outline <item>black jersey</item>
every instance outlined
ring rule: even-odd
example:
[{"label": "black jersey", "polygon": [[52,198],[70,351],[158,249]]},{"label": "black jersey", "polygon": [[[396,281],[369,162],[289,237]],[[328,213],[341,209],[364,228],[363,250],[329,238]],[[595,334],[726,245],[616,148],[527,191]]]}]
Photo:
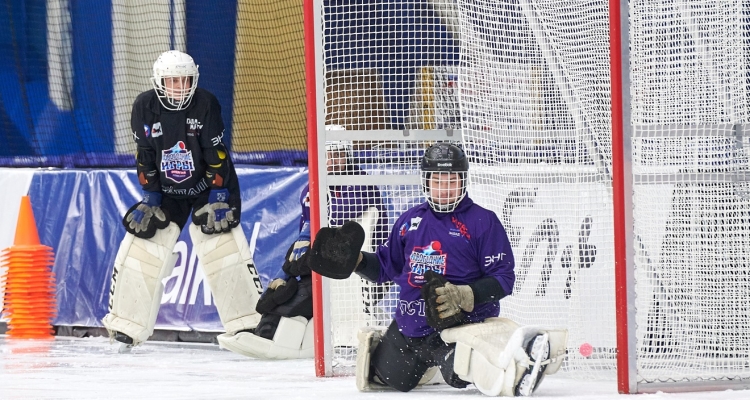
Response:
[{"label": "black jersey", "polygon": [[[190,104],[185,110],[171,111],[164,108],[153,90],[141,93],[134,102],[131,119],[131,126],[137,145],[138,174],[139,180],[144,189],[148,191],[160,191],[164,194],[179,198],[195,196],[211,188],[227,188],[234,194],[239,194],[239,184],[229,155],[222,141],[224,126],[221,116],[220,104],[214,95],[203,89],[197,87]],[[221,171],[221,180],[214,180],[211,176],[217,171]]]}]

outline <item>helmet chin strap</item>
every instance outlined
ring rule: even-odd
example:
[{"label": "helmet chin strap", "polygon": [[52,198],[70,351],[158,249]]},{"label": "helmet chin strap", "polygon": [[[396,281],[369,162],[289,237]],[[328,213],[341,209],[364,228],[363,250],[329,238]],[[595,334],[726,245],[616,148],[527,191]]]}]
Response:
[{"label": "helmet chin strap", "polygon": [[436,211],[443,212],[448,212],[450,211],[453,204],[441,204],[435,203],[435,207]]}]

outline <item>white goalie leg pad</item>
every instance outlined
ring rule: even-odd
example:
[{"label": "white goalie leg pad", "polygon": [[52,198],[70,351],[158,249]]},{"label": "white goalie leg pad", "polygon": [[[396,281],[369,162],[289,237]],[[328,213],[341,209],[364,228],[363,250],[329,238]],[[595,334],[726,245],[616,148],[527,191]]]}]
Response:
[{"label": "white goalie leg pad", "polygon": [[256,312],[255,308],[263,289],[260,279],[254,265],[246,238],[241,227],[236,227],[227,233],[208,235],[204,234],[196,225],[190,224],[189,230],[192,241],[204,270],[205,276],[212,293],[220,319],[227,333],[231,335],[239,331],[255,328],[259,322],[261,315]]},{"label": "white goalie leg pad", "polygon": [[172,253],[180,232],[179,226],[171,222],[167,228],[158,230],[151,239],[141,239],[127,232],[121,244],[115,259],[110,290],[109,313],[101,320],[112,338],[117,330],[133,339],[133,345],[137,345],[145,341],[152,335],[163,292],[162,280],[170,275],[175,265],[177,254]]},{"label": "white goalie leg pad", "polygon": [[[536,326],[520,326],[511,320],[503,318],[490,318],[482,323],[466,325],[442,331],[441,336],[445,342],[456,343],[454,362],[454,371],[461,379],[473,383],[483,394],[491,396],[514,396],[516,386],[529,368],[538,373],[545,366],[544,374],[552,374],[558,370],[564,358],[567,339],[567,329],[553,329]],[[550,342],[550,357],[532,362],[526,352],[527,345],[538,335],[543,335]]]},{"label": "white goalie leg pad", "polygon": [[356,360],[356,385],[359,391],[384,390],[386,386],[371,382],[370,374],[371,370],[370,365],[371,356],[377,346],[380,342],[385,332],[384,328],[367,327],[359,330],[357,335],[358,339],[358,346]]},{"label": "white goalie leg pad", "polygon": [[222,334],[217,337],[220,347],[242,355],[254,358],[279,360],[288,359],[312,358],[314,354],[313,343],[313,322],[301,316],[295,317],[282,317],[272,340],[266,339],[248,332],[241,332],[234,335]]}]

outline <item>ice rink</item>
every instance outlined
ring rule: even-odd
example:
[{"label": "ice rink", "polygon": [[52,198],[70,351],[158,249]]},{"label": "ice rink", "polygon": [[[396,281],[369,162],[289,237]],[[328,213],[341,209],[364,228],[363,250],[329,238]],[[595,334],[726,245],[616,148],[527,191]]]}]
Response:
[{"label": "ice rink", "polygon": [[[164,342],[149,342],[135,349],[129,354],[117,354],[118,346],[101,337],[89,338],[58,337],[51,341],[13,340],[0,335],[0,399],[282,399],[307,399],[311,398],[344,399],[360,398],[369,399],[480,399],[486,397],[471,387],[459,390],[441,384],[417,389],[409,393],[387,392],[358,392],[353,377],[315,378],[312,360],[264,361],[250,359],[219,349],[218,345]],[[615,381],[577,381],[558,374],[546,378],[533,397],[540,399],[626,399],[635,397],[617,394]],[[750,390],[672,394],[662,393],[638,395],[638,399],[750,399]]]}]

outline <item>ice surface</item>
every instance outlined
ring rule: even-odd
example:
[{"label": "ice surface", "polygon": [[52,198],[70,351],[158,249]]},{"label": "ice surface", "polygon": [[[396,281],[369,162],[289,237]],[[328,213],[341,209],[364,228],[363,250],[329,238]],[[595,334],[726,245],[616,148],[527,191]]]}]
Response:
[{"label": "ice surface", "polygon": [[[118,354],[119,343],[110,344],[106,338],[84,338],[59,337],[50,341],[26,340],[12,340],[0,334],[0,399],[264,399],[351,399],[355,398],[416,400],[435,399],[480,399],[486,397],[471,386],[461,390],[442,385],[419,388],[409,393],[389,392],[357,392],[354,377],[315,378],[313,360],[264,361],[251,359],[219,349],[218,345],[163,342],[148,342],[133,349],[130,354]],[[633,396],[617,394],[615,381],[583,381],[566,378],[562,373],[546,377],[533,398],[540,399],[649,399],[675,399],[697,400],[720,399],[750,399],[750,390],[688,393],[661,393]]]}]

